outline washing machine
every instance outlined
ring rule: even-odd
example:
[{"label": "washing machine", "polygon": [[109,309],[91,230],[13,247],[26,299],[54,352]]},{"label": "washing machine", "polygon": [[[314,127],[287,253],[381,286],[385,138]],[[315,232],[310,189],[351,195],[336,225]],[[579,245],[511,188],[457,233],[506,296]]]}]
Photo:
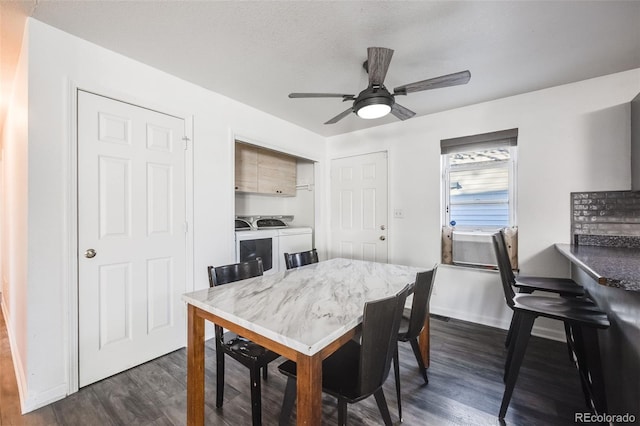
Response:
[{"label": "washing machine", "polygon": [[277,231],[279,235],[278,239],[279,241],[279,267],[280,271],[286,271],[286,266],[284,258],[284,253],[294,253],[311,250],[313,248],[312,227],[288,227],[286,228],[278,229]]}]

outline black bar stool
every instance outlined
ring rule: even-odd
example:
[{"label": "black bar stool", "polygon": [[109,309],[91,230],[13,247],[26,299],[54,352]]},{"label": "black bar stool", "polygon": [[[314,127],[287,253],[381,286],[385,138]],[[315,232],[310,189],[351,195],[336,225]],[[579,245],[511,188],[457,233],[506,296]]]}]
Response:
[{"label": "black bar stool", "polygon": [[[543,291],[557,294],[563,297],[572,298],[583,298],[588,303],[592,303],[585,295],[584,289],[572,279],[566,278],[547,277],[515,275],[512,270],[507,249],[507,244],[503,228],[499,233],[498,243],[501,249],[499,254],[503,263],[509,266],[505,271],[506,277],[511,286],[517,288],[519,293],[531,294],[535,291]],[[508,347],[510,343],[513,326],[513,322],[509,329],[505,342],[505,346]],[[569,330],[565,329],[568,338],[570,334]]]},{"label": "black bar stool", "polygon": [[498,232],[492,236],[506,302],[514,313],[512,324],[512,336],[505,365],[505,388],[498,418],[504,419],[514,389],[535,319],[539,317],[544,317],[561,321],[565,324],[565,329],[569,331],[570,344],[575,352],[575,358],[587,404],[597,414],[606,413],[607,407],[598,340],[598,329],[606,329],[610,325],[607,315],[598,309],[593,303],[589,304],[579,300],[563,298],[538,296],[529,294],[515,294],[507,270],[511,270],[511,263],[505,263],[504,244],[499,244],[503,237]]}]

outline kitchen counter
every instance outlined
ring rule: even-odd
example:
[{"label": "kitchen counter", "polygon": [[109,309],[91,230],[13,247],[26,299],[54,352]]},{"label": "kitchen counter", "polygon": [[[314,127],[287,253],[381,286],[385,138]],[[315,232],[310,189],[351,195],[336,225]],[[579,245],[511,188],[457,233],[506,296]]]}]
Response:
[{"label": "kitchen counter", "polygon": [[640,292],[640,249],[634,248],[603,247],[601,246],[579,246],[567,244],[554,244],[557,250],[593,278],[601,285],[623,289],[623,290]]}]

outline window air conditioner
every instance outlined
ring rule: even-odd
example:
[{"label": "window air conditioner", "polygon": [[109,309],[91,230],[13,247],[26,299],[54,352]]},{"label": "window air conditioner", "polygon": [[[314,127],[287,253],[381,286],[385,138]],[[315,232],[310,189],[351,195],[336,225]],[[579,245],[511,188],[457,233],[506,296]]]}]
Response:
[{"label": "window air conditioner", "polygon": [[494,251],[492,239],[493,233],[483,232],[464,232],[454,231],[452,235],[452,258],[453,264],[472,266],[477,266],[497,268],[497,264]]}]

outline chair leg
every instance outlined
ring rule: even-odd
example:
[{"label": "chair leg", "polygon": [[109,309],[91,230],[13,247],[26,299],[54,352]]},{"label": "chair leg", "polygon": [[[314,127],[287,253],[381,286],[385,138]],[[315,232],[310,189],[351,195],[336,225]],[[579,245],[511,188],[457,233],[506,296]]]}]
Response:
[{"label": "chair leg", "polygon": [[580,354],[578,363],[580,372],[583,377],[588,389],[589,395],[585,395],[590,403],[590,407],[594,410],[596,414],[603,414],[607,412],[607,406],[604,382],[604,378],[599,347],[598,330],[592,327],[580,327],[576,333],[576,347],[580,348],[577,352]]},{"label": "chair leg", "polygon": [[221,346],[217,341],[216,346],[216,408],[222,408],[223,404],[225,375],[225,355]]},{"label": "chair leg", "polygon": [[519,328],[521,323],[521,316],[519,312],[514,312],[510,329],[510,333],[511,335],[509,344],[506,358],[503,378],[503,382],[506,382],[507,377],[508,373],[511,363],[513,355],[514,342]]},{"label": "chair leg", "polygon": [[424,363],[422,356],[417,338],[411,338],[410,343],[415,357],[422,376],[426,385],[429,383],[427,373],[427,369]]},{"label": "chair leg", "polygon": [[261,426],[261,389],[260,368],[256,366],[252,366],[250,369],[251,391],[252,417],[252,422],[253,426]]},{"label": "chair leg", "polygon": [[377,404],[382,416],[384,422],[386,426],[390,426],[394,423],[392,423],[388,407],[382,388],[380,388],[374,392],[374,396],[376,400]]},{"label": "chair leg", "polygon": [[531,315],[519,315],[519,328],[515,330],[514,340],[512,343],[512,355],[506,379],[505,388],[499,413],[499,418],[503,420],[508,408],[517,379],[518,375],[527,347],[535,317]]},{"label": "chair leg", "polygon": [[399,366],[399,362],[398,343],[396,342],[394,355],[393,358],[394,369],[395,381],[397,400],[399,417],[401,423],[403,420],[402,414],[401,399],[401,388],[400,381]]},{"label": "chair leg", "polygon": [[338,398],[338,425],[340,426],[344,426],[346,425],[347,415],[347,401],[341,398]]},{"label": "chair leg", "polygon": [[516,317],[515,312],[512,316],[512,318],[510,324],[504,344],[507,349],[510,345],[511,339],[512,339],[513,329],[515,325],[514,324]]},{"label": "chair leg", "polygon": [[282,407],[279,422],[279,426],[287,426],[289,423],[291,415],[294,405],[296,401],[297,387],[296,378],[288,377],[285,389]]},{"label": "chair leg", "polygon": [[586,351],[582,334],[582,328],[578,326],[574,326],[572,329],[572,339],[575,356],[575,365],[578,371],[585,400],[585,404],[590,410],[595,411],[595,408],[592,396],[592,388],[590,383],[588,370],[585,351]]},{"label": "chair leg", "polygon": [[585,341],[585,345],[587,349],[587,363],[593,388],[595,408],[597,414],[605,414],[608,410],[605,391],[604,376],[602,369],[602,363],[600,353],[598,334],[598,330],[594,328],[583,328],[583,336]]},{"label": "chair leg", "polygon": [[576,351],[575,346],[574,333],[572,327],[568,322],[564,322],[565,333],[567,345],[568,355],[571,362],[575,366],[577,366],[577,360],[575,356]]}]

